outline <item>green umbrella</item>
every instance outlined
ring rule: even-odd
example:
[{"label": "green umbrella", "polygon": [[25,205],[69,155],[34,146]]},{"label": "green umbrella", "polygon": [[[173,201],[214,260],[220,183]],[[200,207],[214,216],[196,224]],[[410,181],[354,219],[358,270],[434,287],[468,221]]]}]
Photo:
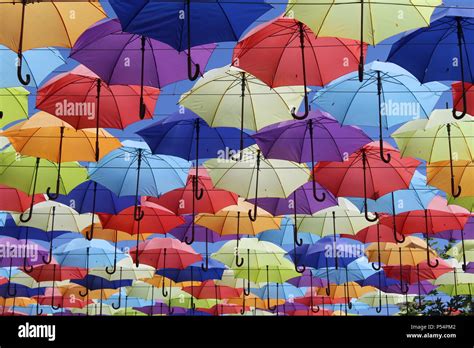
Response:
[{"label": "green umbrella", "polygon": [[448,196],[448,204],[451,205],[457,205],[465,208],[471,212],[474,212],[474,196],[458,197]]},{"label": "green umbrella", "polygon": [[450,296],[464,295],[468,295],[472,296],[472,291],[474,288],[474,274],[471,273],[459,272],[455,266],[452,272],[446,273],[437,278],[434,282],[434,285],[439,285],[438,290]]},{"label": "green umbrella", "polygon": [[[34,194],[47,192],[48,188],[56,185],[56,176],[58,164],[45,159],[41,159],[27,156],[20,155],[10,149],[0,152],[0,184],[15,188],[32,196],[29,214],[25,217],[24,215],[20,218],[22,222],[26,222],[30,220],[33,212]],[[60,184],[60,194],[67,194],[77,186],[88,179],[87,170],[79,165],[77,162],[62,163],[62,172]]]},{"label": "green umbrella", "polygon": [[13,88],[0,88],[0,129],[7,125],[15,121],[27,118],[28,116],[28,98],[29,92],[25,88],[21,87],[17,87]]},{"label": "green umbrella", "polygon": [[[458,243],[448,250],[447,255],[454,257],[458,261],[463,262],[462,267],[464,271],[468,262],[474,262],[474,240],[465,240],[462,237],[462,241]],[[461,236],[463,237],[463,233]]]},{"label": "green umbrella", "polygon": [[[243,197],[255,199],[254,211],[249,210],[249,216],[253,222],[256,220],[257,214],[258,197],[275,197],[286,198],[298,188],[308,182],[310,176],[310,172],[306,164],[301,164],[294,162],[283,160],[268,159],[264,158],[256,144],[245,149],[238,154],[228,159],[217,158],[209,160],[204,163],[214,186],[223,189],[236,193]],[[241,160],[238,159],[241,153],[242,155]]]}]

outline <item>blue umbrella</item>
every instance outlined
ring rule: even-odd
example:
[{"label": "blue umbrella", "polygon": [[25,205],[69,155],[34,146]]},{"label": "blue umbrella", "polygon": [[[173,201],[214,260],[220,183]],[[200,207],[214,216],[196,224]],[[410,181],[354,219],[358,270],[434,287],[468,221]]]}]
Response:
[{"label": "blue umbrella", "polygon": [[176,282],[192,281],[203,281],[217,279],[222,279],[223,274],[226,267],[225,265],[213,259],[209,259],[208,263],[207,270],[203,270],[203,261],[200,261],[193,264],[184,269],[175,269],[171,268],[167,269],[160,269],[156,271],[156,274],[169,278]]},{"label": "blue umbrella", "polygon": [[165,42],[179,51],[188,50],[188,76],[190,80],[195,80],[200,73],[200,67],[196,64],[196,72],[192,73],[191,47],[209,43],[231,41],[237,41],[243,32],[258,18],[273,7],[260,0],[241,0],[237,2],[233,0],[188,0],[160,2],[151,0],[137,0],[132,2],[121,0],[111,0],[110,3],[119,18],[124,31],[146,36]]},{"label": "blue umbrella", "polygon": [[124,253],[116,251],[114,247],[104,240],[94,239],[90,241],[83,238],[78,238],[56,248],[53,252],[54,256],[58,263],[64,266],[69,266],[85,268],[113,267],[115,252],[118,262],[124,258],[127,257]]},{"label": "blue umbrella", "polygon": [[148,149],[141,147],[122,147],[111,152],[104,157],[97,163],[91,163],[89,170],[90,179],[101,184],[119,196],[124,196],[135,195],[135,209],[134,218],[138,221],[143,218],[143,211],[141,211],[139,200],[139,195],[158,197],[167,192],[185,186],[190,165],[190,162],[177,157],[153,155]]},{"label": "blue umbrella", "polygon": [[67,195],[61,195],[55,200],[71,207],[80,213],[92,213],[91,229],[86,232],[86,238],[90,240],[93,238],[95,212],[102,213],[117,214],[124,209],[135,204],[135,198],[132,196],[125,196],[119,197],[110,190],[94,181],[86,181],[75,188]]},{"label": "blue umbrella", "polygon": [[332,267],[327,270],[319,269],[312,272],[314,276],[322,278],[326,277],[329,282],[337,284],[342,284],[347,282],[365,279],[377,272],[371,268],[366,257],[361,257],[349,263],[346,267],[342,268],[338,268]]},{"label": "blue umbrella", "polygon": [[88,274],[85,278],[81,279],[75,279],[70,281],[80,285],[90,290],[105,289],[117,289],[126,286],[131,286],[134,281],[130,279],[116,280],[108,280],[98,276]]},{"label": "blue umbrella", "polygon": [[[463,110],[461,115],[457,115],[453,107],[453,116],[457,119],[463,118],[466,113],[467,106],[465,82],[474,82],[474,63],[470,60],[474,51],[474,17],[472,9],[464,8],[451,8],[441,11],[433,20],[430,26],[417,30],[406,35],[393,45],[387,61],[396,63],[408,70],[422,82],[435,81],[448,81],[452,80],[461,81],[463,96]],[[422,49],[412,49],[415,47],[422,47]]]},{"label": "blue umbrella", "polygon": [[[35,288],[33,289],[23,285],[19,284],[12,284],[9,283],[0,285],[0,297],[8,298],[17,297],[31,297],[39,295],[44,295],[46,288]],[[12,291],[13,288],[13,293]]]},{"label": "blue umbrella", "polygon": [[[423,210],[427,209],[430,202],[439,192],[436,188],[426,185],[426,177],[416,170],[408,189],[395,191],[389,194],[383,196],[376,200],[367,199],[367,203],[368,205],[367,210],[374,212],[384,212],[393,215],[413,210]],[[364,198],[347,198],[362,212],[364,208]]]},{"label": "blue umbrella", "polygon": [[[32,77],[28,86],[35,87],[40,86],[44,79],[58,67],[63,64],[65,64],[65,61],[58,50],[53,48],[40,48],[42,49],[29,50],[23,53],[23,70]],[[2,45],[0,45],[0,60],[2,63],[2,72],[0,75],[0,87],[14,87],[18,86],[17,68],[18,54]]]},{"label": "blue umbrella", "polygon": [[[284,218],[282,221],[280,230],[268,230],[261,233],[256,236],[261,241],[267,241],[277,245],[284,246],[294,246],[294,240],[295,242],[294,233],[294,225],[290,218]],[[318,241],[320,237],[314,234],[304,232],[299,234],[302,240],[302,243],[307,244],[312,244]]]},{"label": "blue umbrella", "polygon": [[286,283],[280,284],[276,283],[276,285],[267,284],[260,288],[252,288],[250,291],[259,297],[262,298],[270,296],[270,298],[276,298],[288,300],[299,297],[304,297],[306,293],[306,288],[299,288],[293,285]]},{"label": "blue umbrella", "polygon": [[324,88],[317,92],[314,101],[320,108],[334,116],[343,125],[373,126],[378,124],[379,128],[380,155],[382,160],[387,163],[390,161],[390,154],[386,159],[383,152],[383,128],[387,128],[418,118],[428,118],[442,94],[448,87],[437,82],[433,82],[421,85],[419,81],[405,70],[392,63],[382,63],[377,61],[366,65],[363,82],[359,83],[358,72],[348,74],[337,79]]},{"label": "blue umbrella", "polygon": [[[195,166],[196,170],[193,186],[195,193],[196,199],[200,199],[201,194],[198,194],[198,187],[197,183],[199,159],[206,159],[219,157],[221,151],[237,151],[240,147],[240,130],[228,127],[211,128],[201,117],[186,109],[183,114],[177,112],[166,119],[157,122],[137,132],[146,142],[154,154],[161,154],[180,157],[189,161],[196,160]],[[248,134],[244,133],[244,142],[243,147],[252,146],[255,142]]]}]

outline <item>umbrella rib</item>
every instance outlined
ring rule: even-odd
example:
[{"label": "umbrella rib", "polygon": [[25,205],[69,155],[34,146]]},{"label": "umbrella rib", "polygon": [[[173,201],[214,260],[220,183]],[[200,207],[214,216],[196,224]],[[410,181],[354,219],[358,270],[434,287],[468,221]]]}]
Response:
[{"label": "umbrella rib", "polygon": [[[13,94],[11,90],[13,88],[5,88],[5,91],[9,94],[15,99],[17,103],[20,107],[25,115],[26,115],[26,118],[28,118],[28,110],[24,108],[19,99],[19,97],[17,97],[17,94]],[[28,95],[29,93],[25,94],[22,94],[21,97],[25,97],[28,98]]]},{"label": "umbrella rib", "polygon": [[[286,49],[290,43],[291,42],[294,40],[294,34],[290,34],[288,39],[285,45],[281,51],[280,58],[278,61],[277,65],[275,68],[275,76],[273,76],[272,81],[272,85],[274,85],[278,69],[283,59],[283,54],[284,54]],[[275,35],[271,35],[273,36],[268,36],[271,37],[275,37]],[[282,30],[284,30],[283,28]],[[261,41],[263,41],[262,39]]]},{"label": "umbrella rib", "polygon": [[68,32],[67,27],[61,14],[59,10],[56,6],[54,2],[51,2],[51,4],[54,8],[58,15],[60,19],[62,24],[63,24],[64,31],[68,40],[69,44],[70,45],[66,47],[73,47],[70,36]]}]

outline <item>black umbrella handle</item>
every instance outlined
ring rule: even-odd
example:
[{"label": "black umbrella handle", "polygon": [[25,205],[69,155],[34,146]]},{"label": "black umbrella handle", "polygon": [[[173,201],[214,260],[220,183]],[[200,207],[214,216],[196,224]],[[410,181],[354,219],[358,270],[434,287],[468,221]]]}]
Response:
[{"label": "black umbrella handle", "polygon": [[313,119],[310,118],[308,121],[308,126],[310,138],[311,155],[312,171],[312,190],[314,199],[318,202],[323,202],[326,198],[326,193],[323,191],[321,196],[318,196],[317,191],[315,176],[315,169],[314,171],[315,164],[314,143],[314,134],[313,123]]},{"label": "black umbrella handle", "polygon": [[447,128],[448,142],[449,158],[450,162],[451,188],[451,195],[455,198],[459,197],[461,194],[462,187],[459,184],[457,188],[457,192],[456,193],[455,186],[455,178],[453,164],[452,153],[451,132],[451,124],[447,124],[446,127]]},{"label": "black umbrella handle", "polygon": [[302,238],[298,238],[297,216],[297,205],[296,190],[293,194],[294,215],[294,227],[293,229],[294,243],[296,246],[300,246],[304,243],[303,242]]},{"label": "black umbrella handle", "polygon": [[140,120],[144,119],[146,111],[146,107],[144,103],[144,81],[145,59],[145,48],[146,38],[145,36],[141,36],[141,77],[140,90],[139,111],[139,116]]},{"label": "black umbrella handle", "polygon": [[366,172],[367,166],[367,154],[366,156],[365,150],[362,150],[363,174],[363,179],[364,199],[364,213],[365,219],[369,222],[373,222],[377,221],[379,216],[377,212],[373,212],[374,216],[372,219],[368,214],[368,207],[367,186]]},{"label": "black umbrella handle", "polygon": [[360,53],[358,69],[358,78],[360,82],[363,82],[364,74],[364,29],[363,31],[364,25],[364,0],[360,0],[361,6],[360,28]]},{"label": "black umbrella handle", "polygon": [[305,51],[304,38],[305,34],[304,32],[303,23],[298,22],[301,53],[302,61],[302,68],[304,88],[304,105],[305,107],[304,114],[300,116],[296,114],[296,107],[292,107],[291,113],[294,119],[298,120],[302,120],[306,119],[308,115],[310,110],[307,89],[306,65],[305,60]]},{"label": "black umbrella handle", "polygon": [[431,263],[430,257],[430,253],[429,249],[430,249],[429,239],[429,235],[428,216],[428,211],[429,210],[425,209],[425,224],[426,240],[427,248],[426,246],[427,259],[427,263],[430,268],[436,268],[439,264],[438,258],[437,260],[436,258],[434,264]]},{"label": "black umbrella handle", "polygon": [[392,209],[393,212],[392,219],[393,232],[394,240],[398,243],[402,243],[405,241],[405,237],[401,232],[400,235],[402,236],[400,240],[398,237],[397,229],[396,216],[395,218],[396,213],[395,206],[394,194],[393,192],[391,193]]},{"label": "black umbrella handle", "polygon": [[186,3],[186,7],[187,29],[187,40],[188,46],[187,44],[188,52],[187,62],[188,72],[188,77],[190,81],[195,81],[198,77],[200,74],[200,66],[199,64],[195,64],[196,71],[193,74],[192,70],[192,66],[193,64],[191,56],[191,6],[190,4],[191,0],[187,0]]},{"label": "black umbrella handle", "polygon": [[245,103],[246,82],[247,83],[246,77],[246,73],[242,71],[241,76],[241,117],[240,122],[241,120],[240,129],[240,147],[239,160],[243,159],[244,137],[244,125]]},{"label": "black umbrella handle", "polygon": [[256,176],[255,191],[255,198],[253,211],[253,213],[251,208],[248,212],[249,218],[254,223],[257,219],[257,215],[258,195],[259,173],[260,169],[261,158],[261,154],[260,150],[257,150]]},{"label": "black umbrella handle", "polygon": [[384,149],[383,133],[382,116],[382,97],[383,91],[382,84],[382,80],[380,71],[377,71],[377,84],[378,104],[379,126],[379,146],[380,156],[381,160],[385,163],[390,163],[391,159],[391,154],[387,153],[385,158]]},{"label": "black umbrella handle", "polygon": [[51,192],[51,187],[47,187],[47,195],[50,200],[56,200],[59,196],[60,187],[61,181],[61,173],[62,153],[64,135],[64,131],[65,127],[61,125],[60,132],[59,152],[58,157],[58,167],[56,185],[55,193],[53,195]]},{"label": "black umbrella handle", "polygon": [[376,271],[380,271],[381,269],[381,261],[380,242],[380,236],[379,232],[380,226],[379,224],[375,225],[377,226],[377,265],[376,267],[374,262],[371,263],[372,268]]},{"label": "black umbrella handle", "polygon": [[455,107],[453,107],[452,113],[453,117],[457,120],[463,119],[467,112],[467,101],[466,94],[465,79],[464,68],[463,49],[463,45],[464,37],[462,25],[461,20],[463,19],[460,17],[456,17],[457,27],[457,33],[458,45],[460,57],[461,78],[462,92],[463,108],[462,113],[458,115]]},{"label": "black umbrella handle", "polygon": [[28,2],[27,0],[22,0],[22,14],[21,19],[20,36],[18,52],[17,71],[17,76],[20,83],[24,85],[28,85],[31,81],[31,76],[28,74],[26,74],[26,78],[23,78],[22,73],[23,53],[22,55],[23,45],[24,27],[26,6]]},{"label": "black umbrella handle", "polygon": [[36,160],[33,177],[33,190],[31,196],[31,198],[30,207],[28,211],[28,214],[25,218],[25,212],[21,213],[19,218],[21,222],[25,223],[31,220],[33,212],[34,200],[36,188],[38,173],[39,168],[40,158],[36,158]]}]

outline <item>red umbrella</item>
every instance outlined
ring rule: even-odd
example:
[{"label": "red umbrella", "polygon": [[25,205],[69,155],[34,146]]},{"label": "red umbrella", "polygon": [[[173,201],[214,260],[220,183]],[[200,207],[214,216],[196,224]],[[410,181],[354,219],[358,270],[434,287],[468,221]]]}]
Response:
[{"label": "red umbrella", "polygon": [[[127,208],[123,210],[116,215],[106,214],[98,214],[103,228],[117,230],[126,232],[132,235],[137,235],[137,246],[135,249],[137,253],[135,260],[138,268],[139,263],[138,248],[140,240],[140,233],[159,233],[163,234],[186,222],[184,218],[176,215],[167,209],[157,204],[147,201],[143,201],[141,205],[142,218],[138,220],[134,218],[135,207],[133,206]],[[114,262],[113,273],[115,272],[116,266],[116,258],[114,258]]]},{"label": "red umbrella", "polygon": [[[157,269],[164,269],[168,268],[183,269],[194,263],[202,260],[202,256],[198,253],[190,246],[175,239],[167,238],[154,238],[144,242],[130,250],[133,259],[137,262],[138,258],[145,264],[152,266]],[[162,277],[163,281],[162,286],[162,290],[163,296],[167,297],[167,292],[165,288],[165,272],[163,272]]]},{"label": "red umbrella", "polygon": [[32,197],[23,192],[13,188],[4,185],[0,185],[1,200],[0,201],[0,210],[4,211],[15,212],[21,212],[25,211],[30,208],[32,199],[33,197],[33,205],[40,202],[45,201],[44,194],[37,194]]},{"label": "red umbrella", "polygon": [[[357,240],[363,243],[388,242],[392,243],[396,243],[397,241],[394,237],[394,231],[392,227],[387,225],[378,223],[379,224],[372,225],[365,228],[356,233],[355,235],[341,234],[341,237],[351,239]],[[384,214],[379,216],[380,220],[384,219],[388,215]],[[397,234],[400,238],[404,237],[400,234]]]},{"label": "red umbrella", "polygon": [[[271,87],[295,85],[304,85],[305,95],[305,114],[297,117],[293,109],[293,116],[298,119],[303,119],[308,115],[309,107],[306,85],[322,86],[341,76],[357,70],[361,59],[360,42],[355,40],[330,37],[317,37],[313,31],[304,24],[294,19],[281,17],[257,27],[238,43],[233,53],[233,64],[257,77]],[[368,45],[364,44],[363,53],[365,53]]]},{"label": "red umbrella", "polygon": [[[96,128],[96,146],[99,128],[111,128],[122,129],[139,120],[138,113],[140,102],[140,86],[130,85],[108,85],[102,82],[98,76],[85,67],[80,65],[71,71],[54,77],[38,90],[37,103],[37,108],[54,115],[78,129],[91,128]],[[145,118],[152,118],[155,106],[160,92],[158,88],[144,87]],[[100,157],[97,150],[96,158]]]},{"label": "red umbrella", "polygon": [[[166,208],[179,215],[188,214],[192,214],[193,220],[190,241],[186,236],[185,241],[188,244],[192,244],[194,240],[194,217],[196,213],[205,213],[214,214],[224,208],[229,206],[236,205],[238,201],[238,195],[228,191],[214,188],[210,177],[205,169],[200,169],[197,184],[201,188],[200,199],[196,199],[195,193],[196,177],[192,174],[189,174],[185,188],[176,189],[165,194],[159,198],[153,197],[147,197],[148,201],[161,205]],[[193,173],[193,168],[189,172]]]},{"label": "red umbrella", "polygon": [[213,280],[206,280],[198,286],[187,286],[182,288],[182,290],[189,293],[193,296],[199,299],[220,299],[237,298],[241,298],[243,290],[238,288],[234,288],[229,286],[219,285],[215,284]]},{"label": "red umbrella", "polygon": [[436,268],[440,262],[436,259],[434,264],[430,263],[429,240],[429,235],[448,230],[463,230],[464,226],[467,222],[470,216],[469,212],[462,208],[452,205],[448,206],[443,198],[439,197],[435,197],[428,207],[428,209],[422,210],[415,210],[402,213],[392,216],[385,216],[380,219],[380,224],[388,226],[393,226],[399,233],[404,234],[424,233],[426,237],[427,251],[427,262],[430,267]]},{"label": "red umbrella", "polygon": [[63,266],[54,262],[48,264],[44,264],[38,265],[33,267],[29,275],[38,282],[49,281],[59,281],[75,279],[80,279],[84,278],[87,274],[87,269],[77,267]]},{"label": "red umbrella", "polygon": [[39,304],[52,306],[54,309],[65,308],[83,308],[87,305],[94,302],[91,300],[84,300],[71,296],[67,293],[66,295],[62,294],[60,290],[56,288],[47,288],[44,295],[38,296],[33,296],[37,300]]},{"label": "red umbrella", "polygon": [[365,216],[368,221],[374,221],[379,217],[376,212],[374,220],[368,216],[367,203],[368,198],[375,200],[388,193],[398,190],[408,188],[417,166],[421,162],[412,158],[401,158],[399,152],[388,144],[384,144],[384,151],[391,160],[387,162],[381,159],[379,144],[373,142],[364,146],[359,150],[349,156],[347,160],[342,162],[319,162],[315,167],[313,173],[316,181],[336,196],[357,197],[363,197]]},{"label": "red umbrella", "polygon": [[452,267],[447,263],[441,259],[437,259],[439,263],[439,267],[435,268],[430,267],[426,260],[415,266],[411,265],[402,265],[401,267],[398,265],[389,265],[383,266],[384,271],[387,277],[400,280],[400,275],[401,273],[402,280],[410,284],[414,284],[419,283],[424,280],[436,279],[443,274],[452,271]]},{"label": "red umbrella", "polygon": [[465,110],[468,115],[474,116],[474,84],[469,83],[465,83],[465,98],[463,98],[463,93],[462,82],[457,82],[452,84],[452,90],[454,110]]}]

